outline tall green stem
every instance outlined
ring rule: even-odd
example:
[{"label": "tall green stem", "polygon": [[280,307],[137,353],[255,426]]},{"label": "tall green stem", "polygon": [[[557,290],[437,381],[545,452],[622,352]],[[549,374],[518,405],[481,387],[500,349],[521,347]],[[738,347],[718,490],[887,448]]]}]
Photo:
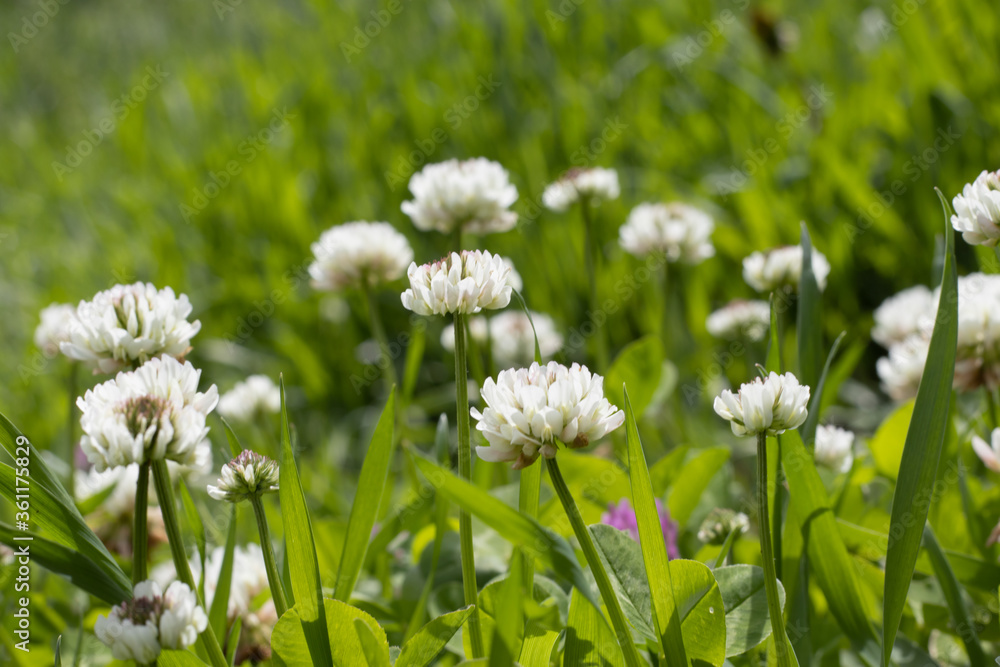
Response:
[{"label": "tall green stem", "polygon": [[[585,262],[589,283],[589,300],[590,310],[588,317],[596,316],[600,308],[597,285],[597,272],[599,268],[600,249],[590,209],[590,203],[587,197],[580,196],[580,206],[585,232]],[[606,371],[608,367],[608,354],[605,322],[600,323],[592,322],[595,330],[595,358],[599,371]]]},{"label": "tall green stem", "polygon": [[616,594],[591,537],[574,500],[562,476],[555,458],[546,459],[546,463],[552,483],[562,504],[592,572],[609,615],[627,665],[631,667],[642,667],[647,664],[640,656],[635,646],[629,626]]},{"label": "tall green stem", "polygon": [[[459,474],[462,479],[471,482],[472,472],[470,425],[466,339],[466,315],[459,313],[454,314],[455,348],[455,368]],[[466,510],[461,510],[459,516],[460,548],[462,567],[464,596],[466,605],[478,604],[478,591],[474,558],[471,516]],[[485,654],[481,626],[478,611],[473,612],[468,621],[473,658],[482,658]]]},{"label": "tall green stem", "polygon": [[272,542],[270,538],[266,517],[259,494],[255,494],[250,498],[256,518],[261,546],[269,585],[276,612],[279,619],[287,609],[287,601],[281,581],[280,573],[277,567]]},{"label": "tall green stem", "polygon": [[[521,470],[519,484],[519,511],[526,516],[537,518],[540,494],[541,466],[535,465],[529,465]],[[534,589],[534,558],[526,549],[518,549],[522,559],[522,571],[525,588],[531,594]]]},{"label": "tall green stem", "polygon": [[[179,582],[186,584],[198,598],[199,605],[207,609],[200,595],[192,574],[184,545],[176,510],[176,504],[166,460],[159,459],[152,462],[153,478],[168,540]],[[228,667],[228,663],[210,623],[200,636],[203,645],[214,667]]]},{"label": "tall green stem", "polygon": [[133,586],[147,579],[148,575],[148,528],[147,524],[150,462],[140,464],[134,507],[133,528],[132,534],[133,562],[132,578]]},{"label": "tall green stem", "polygon": [[383,326],[374,296],[370,287],[366,284],[362,291],[365,299],[369,315],[372,332],[379,346],[382,357],[386,362],[385,371],[389,386],[398,385],[396,369],[394,360],[390,352],[387,335]]},{"label": "tall green stem", "polygon": [[791,651],[785,630],[781,605],[778,595],[777,581],[768,508],[768,494],[769,496],[766,433],[758,433],[757,438],[757,456],[758,488],[757,492],[759,528],[766,594],[777,659],[778,667],[790,667],[793,663],[790,655]]}]

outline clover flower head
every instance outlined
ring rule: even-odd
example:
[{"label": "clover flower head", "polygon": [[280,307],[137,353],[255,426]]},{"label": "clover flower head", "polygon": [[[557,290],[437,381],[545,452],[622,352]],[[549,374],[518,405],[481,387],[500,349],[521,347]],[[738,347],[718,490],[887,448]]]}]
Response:
[{"label": "clover flower head", "polygon": [[592,203],[598,203],[602,201],[617,199],[620,194],[618,175],[614,169],[594,167],[571,169],[545,189],[542,197],[544,206],[556,212],[563,212],[582,199]]},{"label": "clover flower head", "polygon": [[140,664],[150,664],[156,661],[162,649],[183,650],[194,644],[198,636],[207,627],[208,617],[198,603],[196,594],[184,583],[174,582],[163,593],[156,581],[148,580],[136,584],[132,599],[112,608],[107,617],[99,615],[94,627],[95,636],[111,649],[113,657],[119,660],[134,660]]},{"label": "clover flower head", "polygon": [[[754,252],[743,260],[743,275],[746,282],[758,292],[769,292],[781,288],[797,290],[800,282],[802,269],[802,246],[784,246],[765,252]],[[830,271],[830,264],[823,254],[814,248],[811,251],[813,272],[820,290],[825,289],[826,281]]]},{"label": "clover flower head", "polygon": [[876,371],[881,381],[882,387],[891,398],[897,401],[905,401],[916,395],[926,362],[929,349],[929,337],[920,333],[912,334],[902,341],[891,345],[888,351],[888,355],[877,360]]},{"label": "clover flower head", "polygon": [[326,230],[311,247],[315,259],[308,268],[312,286],[322,291],[339,291],[352,288],[367,288],[394,281],[402,277],[413,258],[413,252],[407,239],[388,222],[370,222],[358,221],[345,223]]},{"label": "clover flower head", "polygon": [[149,461],[163,459],[191,467],[200,467],[211,454],[207,436],[206,418],[218,403],[218,392],[213,384],[205,393],[197,392],[201,372],[187,362],[182,363],[169,356],[153,358],[135,371],[121,372],[114,378],[95,387],[77,400],[83,433],[80,447],[97,471]]},{"label": "clover flower head", "polygon": [[688,204],[674,202],[669,204],[655,203],[643,203],[633,209],[619,232],[619,242],[623,249],[639,258],[654,253],[662,253],[669,262],[680,262],[696,264],[714,255],[715,251],[711,241],[711,235],[714,229],[714,221],[708,214]]},{"label": "clover flower head", "polygon": [[730,422],[732,432],[738,436],[751,436],[763,434],[773,436],[798,427],[806,420],[810,387],[801,385],[792,373],[779,374],[771,372],[767,378],[756,378],[751,382],[742,384],[737,395],[726,389],[716,398],[713,406],[716,413]]},{"label": "clover flower head", "polygon": [[69,340],[60,343],[60,349],[65,356],[94,365],[96,372],[113,373],[126,367],[140,365],[151,359],[162,355],[182,359],[191,348],[190,340],[201,328],[200,321],[188,322],[192,307],[187,296],[182,294],[178,297],[170,287],[159,290],[150,283],[137,283],[129,285],[116,285],[108,290],[100,292],[89,302],[81,301],[69,325]]},{"label": "clover flower head", "polygon": [[749,519],[746,514],[727,508],[714,508],[708,514],[700,526],[697,536],[699,540],[706,544],[722,545],[733,530],[737,530],[739,535],[745,533],[749,528]]},{"label": "clover flower head", "polygon": [[482,157],[461,161],[454,159],[426,166],[411,178],[409,185],[414,200],[402,202],[402,211],[411,218],[415,226],[420,230],[447,233],[460,229],[476,235],[509,231],[517,224],[517,214],[509,209],[518,198],[517,188],[510,182],[508,172],[499,164]]},{"label": "clover flower head", "polygon": [[586,367],[575,364],[568,368],[554,361],[543,366],[533,362],[529,368],[502,370],[496,380],[488,377],[480,393],[487,406],[482,413],[473,408],[470,413],[477,422],[477,428],[489,442],[488,446],[478,446],[476,452],[481,459],[492,462],[513,461],[515,470],[525,467],[541,456],[552,459],[556,454],[558,441],[573,449],[585,447],[621,426],[625,415],[604,397],[602,376],[591,373]]},{"label": "clover flower head", "polygon": [[734,300],[709,315],[706,321],[706,328],[710,334],[718,338],[733,339],[744,337],[752,341],[762,340],[767,334],[770,326],[770,307],[767,302],[758,300]]},{"label": "clover flower head", "polygon": [[420,315],[439,315],[459,313],[472,314],[484,309],[498,309],[507,306],[510,302],[512,290],[509,280],[510,270],[501,257],[479,250],[454,253],[436,262],[419,266],[412,262],[407,272],[411,287],[402,293],[401,298],[404,307]]},{"label": "clover flower head", "polygon": [[250,375],[243,381],[237,383],[232,389],[221,396],[218,405],[218,413],[229,420],[246,422],[252,420],[257,414],[276,414],[280,409],[280,390],[270,377],[266,375]]},{"label": "clover flower head", "polygon": [[855,437],[853,432],[833,426],[821,425],[816,429],[814,454],[816,462],[830,469],[844,474],[851,468],[853,461],[853,445]]},{"label": "clover flower head", "polygon": [[937,306],[933,292],[925,286],[919,285],[904,290],[885,300],[874,312],[875,325],[871,333],[872,339],[887,349],[897,343],[901,342],[911,335],[919,333],[929,336],[932,330]]},{"label": "clover flower head", "polygon": [[279,475],[279,468],[277,463],[268,457],[249,450],[244,450],[235,458],[223,465],[217,485],[209,485],[207,489],[210,496],[215,499],[235,503],[265,493],[278,491]]},{"label": "clover flower head", "polygon": [[951,224],[956,231],[961,232],[964,240],[969,244],[995,247],[1000,241],[1000,171],[983,171],[973,182],[965,185],[962,193],[953,198],[953,205],[955,212],[951,219]]},{"label": "clover flower head", "polygon": [[70,304],[53,303],[45,308],[40,312],[40,322],[34,333],[34,343],[47,357],[51,357],[60,352],[60,344],[70,341],[70,324],[75,316],[76,308]]}]

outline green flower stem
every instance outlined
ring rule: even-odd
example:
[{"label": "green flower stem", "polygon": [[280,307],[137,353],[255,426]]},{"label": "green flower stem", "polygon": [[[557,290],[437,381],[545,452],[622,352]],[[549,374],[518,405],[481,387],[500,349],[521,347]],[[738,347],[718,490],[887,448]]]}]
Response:
[{"label": "green flower stem", "polygon": [[[184,545],[176,510],[176,503],[166,461],[161,458],[152,462],[153,478],[168,539],[178,579],[192,590],[198,598],[199,605],[206,609],[204,602],[198,592],[198,588],[192,574]],[[230,667],[210,623],[200,635],[203,646],[208,654],[213,667]]]},{"label": "green flower stem", "polygon": [[[459,474],[462,479],[471,482],[472,472],[470,425],[470,415],[467,384],[466,315],[461,313],[455,313],[454,318],[455,346],[455,368]],[[461,510],[459,516],[460,548],[463,579],[465,605],[478,604],[478,591],[474,558],[471,517],[468,512]],[[484,658],[485,652],[478,608],[468,619],[473,658]]]},{"label": "green flower stem", "polygon": [[260,495],[255,493],[250,499],[256,517],[261,545],[268,581],[276,611],[279,618],[284,614],[288,607],[287,600],[281,581],[280,573],[277,566],[266,518]]},{"label": "green flower stem", "polygon": [[389,386],[398,385],[397,375],[394,360],[391,355],[387,336],[380,317],[376,301],[370,287],[366,284],[362,291],[363,292],[369,314],[372,332],[387,363],[385,370]]},{"label": "green flower stem", "polygon": [[616,594],[587,528],[559,469],[556,458],[546,459],[546,463],[552,483],[563,506],[593,574],[610,618],[628,667],[642,667],[647,664],[640,656],[635,646],[630,629]]},{"label": "green flower stem", "polygon": [[132,580],[133,586],[148,578],[148,528],[147,524],[148,512],[148,498],[150,467],[150,462],[145,462],[140,465],[134,506],[133,528],[132,535],[133,561]]},{"label": "green flower stem", "polygon": [[[580,206],[585,232],[585,264],[589,282],[589,294],[590,316],[595,315],[599,310],[599,303],[597,285],[597,273],[600,253],[600,249],[590,209],[590,202],[586,197],[580,196]],[[609,362],[605,326],[595,324],[595,357],[598,371],[603,372],[607,370]]]},{"label": "green flower stem", "polygon": [[789,654],[791,651],[785,630],[781,605],[778,592],[768,508],[768,494],[767,437],[765,433],[757,433],[757,456],[758,488],[757,492],[759,528],[766,594],[777,659],[778,667],[790,667],[793,663]]}]

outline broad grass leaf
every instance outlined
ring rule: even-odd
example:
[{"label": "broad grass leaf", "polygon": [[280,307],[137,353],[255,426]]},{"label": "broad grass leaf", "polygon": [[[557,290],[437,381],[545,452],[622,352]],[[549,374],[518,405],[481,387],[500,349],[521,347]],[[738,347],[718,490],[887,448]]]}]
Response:
[{"label": "broad grass leaf", "polygon": [[414,634],[403,646],[400,654],[395,663],[395,667],[425,667],[430,665],[451,638],[466,621],[476,608],[472,605],[440,616],[430,621]]},{"label": "broad grass leaf", "polygon": [[619,644],[608,624],[599,611],[581,595],[579,590],[574,589],[571,594],[568,625],[566,631],[563,665],[599,665],[603,667],[625,667],[625,661]]},{"label": "broad grass leaf", "polygon": [[629,397],[633,402],[633,409],[638,417],[642,416],[658,388],[663,365],[663,344],[657,335],[647,335],[625,346],[618,354],[605,376],[604,391],[609,401],[616,406],[624,406],[624,393],[621,388],[625,386],[629,387]]},{"label": "broad grass leaf", "polygon": [[[772,631],[769,616],[765,587],[765,575],[762,568],[746,564],[738,564],[729,566],[716,568],[713,572],[718,583],[725,608],[726,630],[726,656],[731,657],[740,655],[758,646],[770,636]],[[785,605],[785,591],[779,580],[778,585],[779,598],[783,609]]]},{"label": "broad grass leaf", "polygon": [[[338,667],[358,664],[358,657],[366,654],[355,626],[355,620],[359,620],[367,626],[380,653],[388,662],[389,648],[385,632],[376,620],[364,611],[340,601],[327,598],[323,602],[325,624],[322,629],[322,635],[331,657],[330,662]],[[274,664],[278,667],[297,667],[301,665],[313,665],[315,652],[307,638],[310,631],[302,615],[300,605],[296,604],[279,619],[272,632],[271,643]]]},{"label": "broad grass leaf", "polygon": [[886,575],[883,602],[883,661],[887,666],[906,602],[906,598],[920,547],[940,458],[950,423],[950,409],[957,343],[958,310],[957,279],[954,251],[954,233],[948,220],[948,207],[942,196],[946,228],[946,251],[939,303],[927,358],[915,401],[913,416],[907,434],[893,498],[890,525],[894,528],[889,532],[894,538],[889,544],[885,564]]}]

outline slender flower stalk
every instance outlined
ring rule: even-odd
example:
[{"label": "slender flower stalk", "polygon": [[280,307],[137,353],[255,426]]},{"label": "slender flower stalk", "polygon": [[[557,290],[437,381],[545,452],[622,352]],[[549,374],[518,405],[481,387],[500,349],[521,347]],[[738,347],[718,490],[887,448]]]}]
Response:
[{"label": "slender flower stalk", "polygon": [[546,458],[546,463],[552,483],[562,504],[592,572],[609,615],[627,665],[631,667],[639,667],[646,664],[637,651],[625,615],[588,530],[558,466],[557,458]]},{"label": "slender flower stalk", "polygon": [[372,332],[379,346],[382,355],[386,362],[385,370],[389,388],[398,384],[397,375],[394,361],[390,353],[390,349],[387,336],[378,310],[377,303],[371,288],[366,286],[362,290],[368,311],[369,315]]},{"label": "slender flower stalk", "polygon": [[278,618],[282,616],[288,608],[286,596],[281,581],[280,573],[277,566],[266,518],[260,496],[257,494],[250,497],[257,523],[263,556],[272,597]]},{"label": "slender flower stalk", "polygon": [[147,523],[148,511],[148,497],[150,466],[150,462],[144,462],[139,467],[139,475],[136,490],[132,537],[133,541],[133,564],[132,579],[133,585],[137,584],[148,579],[148,527]]},{"label": "slender flower stalk", "polygon": [[[470,412],[468,396],[468,381],[466,339],[466,314],[456,312],[454,316],[455,342],[455,366],[459,476],[470,483],[472,478],[470,423]],[[466,605],[478,603],[478,590],[476,579],[472,533],[471,516],[467,511],[461,509],[459,517],[460,547],[462,566],[464,596]],[[479,658],[485,655],[482,633],[478,612],[474,612],[469,619],[470,638],[472,647],[473,658]]]},{"label": "slender flower stalk", "polygon": [[[599,301],[597,285],[597,273],[599,269],[600,249],[593,222],[589,198],[580,196],[580,207],[585,233],[585,261],[589,284],[589,303],[591,317],[599,311]],[[596,326],[595,337],[595,357],[598,367],[602,372],[607,370],[609,361],[605,326]]]},{"label": "slender flower stalk", "polygon": [[[197,595],[198,589],[191,571],[184,545],[176,510],[176,505],[167,464],[163,458],[152,461],[152,473],[162,516],[178,579],[189,587]],[[201,640],[213,667],[230,667],[210,623],[201,634]],[[204,601],[199,598],[198,604],[204,609]]]},{"label": "slender flower stalk", "polygon": [[758,509],[762,558],[765,575],[765,586],[770,620],[775,639],[774,643],[779,665],[791,665],[790,658],[787,654],[789,644],[784,625],[783,616],[778,590],[768,508],[768,496],[769,492],[767,470],[766,432],[758,432],[757,437]]}]

